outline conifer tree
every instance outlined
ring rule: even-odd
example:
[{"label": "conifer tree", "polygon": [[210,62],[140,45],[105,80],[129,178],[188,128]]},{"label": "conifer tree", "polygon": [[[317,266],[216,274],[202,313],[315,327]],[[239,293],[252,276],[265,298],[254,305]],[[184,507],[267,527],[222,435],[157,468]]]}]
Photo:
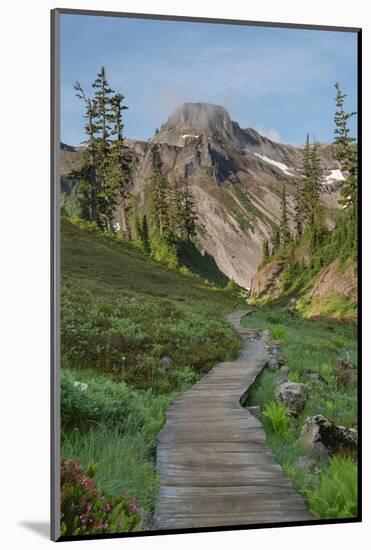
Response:
[{"label": "conifer tree", "polygon": [[190,190],[188,182],[185,182],[185,188],[183,192],[183,196],[184,226],[184,230],[187,240],[189,240],[196,235],[196,223],[198,219],[196,208],[196,204],[193,195]]},{"label": "conifer tree", "polygon": [[279,251],[281,244],[281,240],[280,231],[279,227],[276,227],[273,233],[272,244],[272,255],[274,255]]},{"label": "conifer tree", "polygon": [[309,139],[309,135],[307,135],[306,143],[304,147],[303,156],[303,185],[301,189],[300,195],[302,210],[302,223],[305,222],[305,225],[312,228],[316,222],[317,215],[320,205],[321,181],[321,170],[318,149],[318,143],[314,142],[311,146]]},{"label": "conifer tree", "polygon": [[341,92],[339,83],[335,83],[336,93],[336,104],[337,110],[335,114],[335,137],[334,142],[335,158],[339,161],[342,171],[345,176],[345,180],[341,184],[342,204],[349,209],[350,214],[354,219],[357,213],[358,193],[358,156],[356,147],[353,144],[356,140],[350,136],[349,121],[357,112],[346,113],[344,109],[344,102],[346,95]]},{"label": "conifer tree", "polygon": [[301,191],[299,185],[297,188],[295,200],[295,228],[296,238],[298,241],[301,237],[303,232],[303,227],[302,216],[303,218],[301,199]]},{"label": "conifer tree", "polygon": [[181,180],[181,182],[176,182],[172,194],[171,215],[173,228],[175,233],[179,234],[180,237],[189,240],[196,235],[196,224],[198,217],[196,209],[195,201],[188,182],[185,180]]},{"label": "conifer tree", "polygon": [[142,231],[142,227],[139,216],[137,215],[135,219],[135,232],[136,240],[140,242],[144,241],[143,240]]},{"label": "conifer tree", "polygon": [[312,145],[310,153],[311,171],[311,186],[310,205],[311,223],[315,224],[317,221],[317,216],[319,209],[320,204],[321,184],[321,175],[322,173],[320,165],[320,161],[318,151],[318,144],[315,140]]},{"label": "conifer tree", "polygon": [[288,222],[287,205],[287,200],[286,187],[283,183],[281,203],[281,209],[280,236],[280,240],[283,246],[286,246],[291,240],[291,235]]},{"label": "conifer tree", "polygon": [[123,104],[124,96],[121,94],[116,94],[111,97],[112,113],[112,121],[113,125],[112,136],[114,136],[114,140],[111,145],[111,170],[109,179],[113,188],[117,190],[118,198],[118,208],[119,212],[121,229],[124,240],[131,241],[131,235],[130,226],[128,220],[128,216],[130,193],[132,156],[128,148],[123,141],[123,130],[124,126],[122,118],[123,111],[129,108]]},{"label": "conifer tree", "polygon": [[269,247],[269,243],[267,239],[264,239],[263,242],[263,263],[265,263],[269,260],[270,254]]},{"label": "conifer tree", "polygon": [[153,172],[151,180],[151,206],[153,222],[159,233],[161,238],[169,238],[169,191],[167,179],[162,174],[162,163],[158,147],[155,143],[151,148]]},{"label": "conifer tree", "polygon": [[86,144],[86,150],[84,155],[85,161],[83,166],[80,171],[74,172],[72,175],[80,181],[80,195],[82,198],[82,208],[86,217],[96,223],[98,220],[97,208],[98,196],[98,187],[96,179],[96,166],[97,156],[96,139],[97,127],[95,123],[96,111],[96,102],[86,95],[80,83],[76,81],[74,88],[76,92],[76,96],[84,102],[85,110],[84,117],[86,121],[85,128],[87,139],[82,143]]},{"label": "conifer tree", "polygon": [[151,248],[149,234],[149,229],[146,215],[144,214],[142,221],[141,230],[141,239],[143,244],[144,252],[149,255],[151,252]]},{"label": "conifer tree", "polygon": [[108,179],[110,174],[112,176],[111,167],[110,143],[111,129],[110,124],[113,120],[112,103],[113,90],[109,86],[106,76],[104,67],[101,67],[95,80],[92,85],[95,90],[94,99],[96,107],[96,111],[95,122],[97,130],[96,146],[97,152],[97,156],[96,175],[99,181],[100,191],[98,201],[99,218],[98,222],[104,230],[112,228],[112,222],[117,199],[117,182],[115,178]]},{"label": "conifer tree", "polygon": [[303,184],[300,195],[303,214],[303,220],[308,226],[311,222],[310,210],[311,198],[311,151],[310,147],[309,134],[307,134],[306,141],[303,152]]}]

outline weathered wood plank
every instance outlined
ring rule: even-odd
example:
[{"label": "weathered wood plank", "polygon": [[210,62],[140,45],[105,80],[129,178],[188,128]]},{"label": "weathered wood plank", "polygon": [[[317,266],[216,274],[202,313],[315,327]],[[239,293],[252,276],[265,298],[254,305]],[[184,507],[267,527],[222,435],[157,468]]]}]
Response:
[{"label": "weathered wood plank", "polygon": [[240,321],[247,311],[238,311],[228,316],[228,320],[233,324],[241,336],[243,344],[240,356],[236,361],[220,363],[175,401],[167,410],[165,427],[158,433],[157,468],[161,481],[161,486],[157,499],[155,513],[156,528],[167,529],[299,521],[305,521],[313,518],[305,506],[303,499],[294,490],[291,482],[284,474],[266,443],[265,433],[259,421],[240,405],[240,401],[263,367],[265,361],[266,335],[263,331],[240,328]]}]

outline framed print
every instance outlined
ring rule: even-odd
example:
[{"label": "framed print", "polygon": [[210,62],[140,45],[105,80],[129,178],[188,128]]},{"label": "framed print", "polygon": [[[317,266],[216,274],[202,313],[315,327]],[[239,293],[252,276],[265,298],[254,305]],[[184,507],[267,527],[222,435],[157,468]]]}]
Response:
[{"label": "framed print", "polygon": [[53,540],[70,540],[361,521],[360,317],[361,91],[361,29],[58,9],[52,13],[52,536]]}]

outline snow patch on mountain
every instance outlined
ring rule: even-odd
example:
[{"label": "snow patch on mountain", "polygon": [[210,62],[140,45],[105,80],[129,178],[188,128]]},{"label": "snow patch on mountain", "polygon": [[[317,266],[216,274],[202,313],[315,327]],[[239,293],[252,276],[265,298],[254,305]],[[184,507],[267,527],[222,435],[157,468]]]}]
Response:
[{"label": "snow patch on mountain", "polygon": [[183,139],[190,138],[196,138],[200,137],[198,135],[188,134],[184,134],[181,136]]},{"label": "snow patch on mountain", "polygon": [[289,170],[288,166],[283,163],[276,161],[275,161],[264,155],[254,152],[254,155],[258,157],[264,161],[278,168],[287,175],[290,176],[294,176],[294,174]]},{"label": "snow patch on mountain", "polygon": [[342,170],[336,169],[335,170],[331,170],[329,175],[325,177],[325,182],[329,183],[335,181],[344,181],[345,179],[341,171]]}]

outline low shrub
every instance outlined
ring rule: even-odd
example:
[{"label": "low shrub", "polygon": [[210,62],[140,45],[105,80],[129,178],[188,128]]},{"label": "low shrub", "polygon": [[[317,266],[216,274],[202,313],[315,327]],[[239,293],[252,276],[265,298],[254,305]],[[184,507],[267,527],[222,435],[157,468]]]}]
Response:
[{"label": "low shrub", "polygon": [[290,371],[289,378],[291,381],[295,383],[299,383],[300,381],[300,374],[296,371]]},{"label": "low shrub", "polygon": [[152,235],[150,240],[151,254],[152,258],[156,261],[160,263],[165,265],[171,269],[177,269],[179,266],[179,264],[176,245],[168,242],[156,234]]},{"label": "low shrub", "polygon": [[315,515],[321,518],[349,518],[357,516],[357,466],[355,462],[348,458],[333,458],[328,468],[322,472],[318,489],[309,494],[309,504],[311,509]]},{"label": "low shrub", "polygon": [[124,495],[113,499],[109,498],[97,489],[93,478],[95,468],[92,464],[85,472],[78,460],[70,458],[64,461],[61,467],[61,536],[76,535],[129,532],[139,530],[141,525],[141,519],[135,498]]},{"label": "low shrub", "polygon": [[[102,376],[92,375],[84,376],[84,373],[74,370],[61,369],[61,420],[63,430],[77,428],[87,430],[103,422],[109,426],[119,425],[123,431],[148,429],[149,425],[156,421],[156,425],[161,425],[164,419],[163,411],[172,399],[172,395],[164,396],[155,396],[151,390],[135,390],[123,382],[114,382]],[[75,382],[87,383],[86,389]]]},{"label": "low shrub", "polygon": [[153,423],[146,432],[131,429],[126,432],[122,430],[121,426],[111,427],[103,423],[85,433],[78,430],[71,430],[62,434],[62,454],[63,458],[77,457],[83,468],[88,468],[90,463],[94,462],[96,466],[94,478],[97,485],[103,492],[116,498],[126,492],[131,496],[135,496],[137,502],[141,510],[149,513],[153,511],[155,498],[159,485],[159,481],[154,463],[155,449],[155,427]]},{"label": "low shrub", "polygon": [[[95,370],[100,373],[112,374],[131,385],[141,389],[151,388],[155,393],[167,393],[179,389],[177,371],[185,367],[192,367],[197,373],[204,373],[217,362],[234,356],[239,349],[239,341],[232,326],[209,312],[204,308],[190,310],[166,300],[157,301],[147,298],[143,300],[124,298],[110,302],[97,298],[90,292],[64,287],[62,292],[61,327],[62,361],[63,366]],[[161,367],[160,358],[167,355],[173,359],[173,367],[165,373]]]},{"label": "low shrub", "polygon": [[270,328],[270,334],[272,338],[272,339],[277,340],[281,342],[285,341],[286,335],[286,331],[283,327],[277,326],[278,327],[274,327]]},{"label": "low shrub", "polygon": [[263,411],[262,415],[269,420],[271,427],[273,431],[283,437],[287,437],[290,433],[292,426],[292,422],[290,418],[287,413],[287,409],[285,405],[281,403],[277,403],[273,401],[266,405]]}]

